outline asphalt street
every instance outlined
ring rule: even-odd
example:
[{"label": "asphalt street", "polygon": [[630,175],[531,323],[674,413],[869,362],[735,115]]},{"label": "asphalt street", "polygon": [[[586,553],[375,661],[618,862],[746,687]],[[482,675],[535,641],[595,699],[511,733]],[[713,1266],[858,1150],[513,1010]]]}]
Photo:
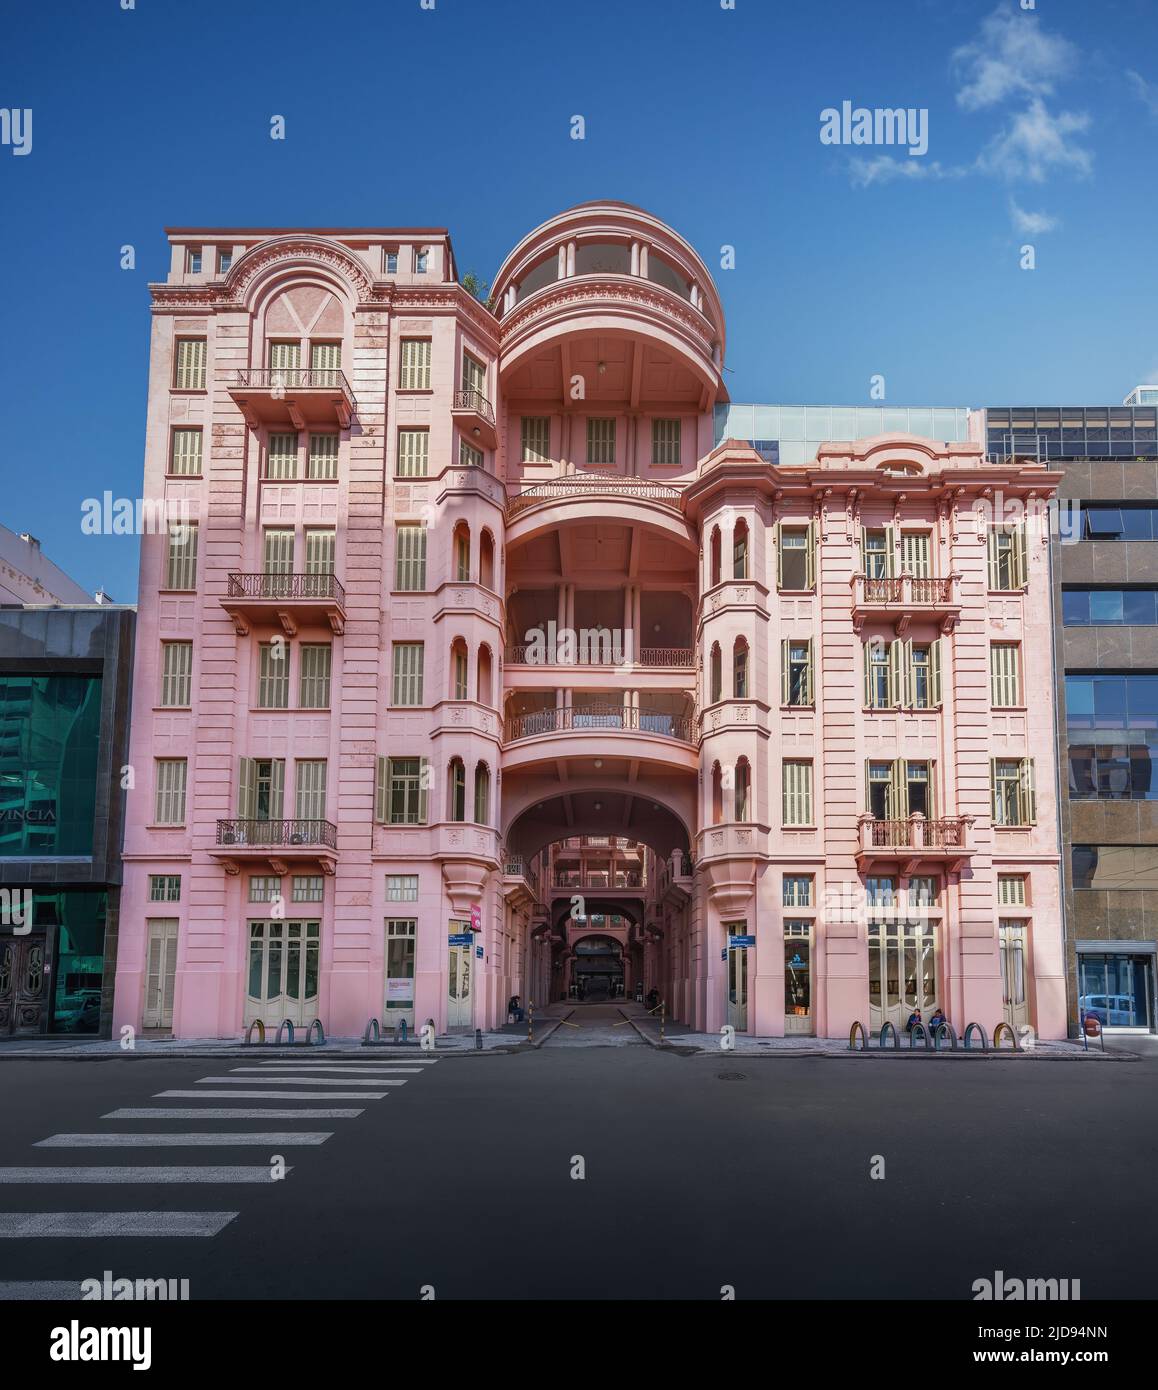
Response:
[{"label": "asphalt street", "polygon": [[189,1279],[191,1299],[310,1298],[506,1298],[717,1298],[726,1284],[741,1298],[970,1298],[973,1280],[994,1275],[1080,1279],[1082,1299],[1156,1297],[1158,1274],[1147,1254],[1158,1238],[1153,1182],[1158,1149],[1157,1062],[962,1062],[865,1059],[678,1057],[638,1042],[581,1048],[562,1042],[528,1054],[296,1059],[255,1051],[253,1059],[0,1060],[0,1293],[9,1298],[66,1294],[89,1276]]}]

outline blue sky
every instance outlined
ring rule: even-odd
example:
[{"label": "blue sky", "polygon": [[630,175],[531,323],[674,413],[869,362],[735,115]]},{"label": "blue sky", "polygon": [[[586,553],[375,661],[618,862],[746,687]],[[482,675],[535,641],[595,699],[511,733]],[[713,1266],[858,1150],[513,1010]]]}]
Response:
[{"label": "blue sky", "polygon": [[[135,0],[42,0],[6,6],[0,106],[33,109],[31,153],[0,147],[1,444],[0,522],[39,535],[47,552],[83,584],[135,600],[136,539],[81,536],[81,503],[86,496],[140,494],[149,326],[147,283],[167,273],[163,225],[448,225],[460,267],[490,278],[506,251],[532,226],[567,205],[602,196],[639,203],[680,229],[715,270],[728,319],[727,381],[733,400],[869,404],[870,377],[884,374],[888,403],[918,405],[1113,402],[1158,371],[1154,228],[1158,225],[1158,5],[1150,0],[1039,0],[1031,11],[997,0],[734,0],[545,0],[366,0]],[[820,112],[848,100],[855,106],[927,109],[929,152],[821,144]],[[269,139],[271,115],[286,117],[286,141]],[[137,269],[119,269],[119,247],[136,247]],[[722,246],[735,246],[736,269],[718,270]],[[586,140],[569,138],[572,115],[585,116]],[[1036,268],[1021,270],[1019,247],[1034,245]]]}]

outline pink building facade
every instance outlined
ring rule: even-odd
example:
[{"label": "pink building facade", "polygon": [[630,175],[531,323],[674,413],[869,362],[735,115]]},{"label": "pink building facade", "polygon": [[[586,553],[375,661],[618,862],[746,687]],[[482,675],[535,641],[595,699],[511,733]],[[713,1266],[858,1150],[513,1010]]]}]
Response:
[{"label": "pink building facade", "polygon": [[505,1024],[508,1002],[651,994],[696,1029],[840,1036],[941,1006],[954,1024],[1007,1022],[1049,1038],[1066,1034],[1059,895],[1048,529],[1038,521],[1057,479],[1039,466],[991,463],[981,445],[892,435],[822,446],[806,466],[770,464],[745,443],[713,440],[713,408],[725,399],[723,306],[706,264],[678,233],[641,210],[611,201],[574,207],[529,233],[506,258],[485,306],[457,284],[451,241],[442,229],[171,230],[171,276],[155,286],[144,496],[167,501],[169,532],[144,536],[115,1022],[193,1039],[320,1020],[329,1036],[433,1019],[440,1032]]}]

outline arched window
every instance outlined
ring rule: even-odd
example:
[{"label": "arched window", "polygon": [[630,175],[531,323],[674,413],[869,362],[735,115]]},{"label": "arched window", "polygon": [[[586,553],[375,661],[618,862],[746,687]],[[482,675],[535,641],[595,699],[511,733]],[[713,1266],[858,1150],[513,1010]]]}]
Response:
[{"label": "arched window", "polygon": [[495,587],[494,562],[495,557],[494,542],[493,536],[489,530],[484,529],[480,536],[480,558],[479,581],[482,586],[493,591]]},{"label": "arched window", "polygon": [[452,644],[451,653],[451,682],[450,695],[452,699],[463,700],[468,699],[468,649],[463,638],[457,637]]},{"label": "arched window", "polygon": [[475,778],[474,801],[474,821],[481,825],[489,825],[490,776],[489,769],[485,763],[480,762],[476,765]]},{"label": "arched window", "polygon": [[488,645],[484,644],[479,647],[478,658],[477,681],[477,699],[480,704],[490,707],[492,703],[492,655]]},{"label": "arched window", "polygon": [[732,571],[734,579],[749,579],[749,534],[747,524],[743,518],[738,518],[735,523],[733,534],[733,550]]},{"label": "arched window", "polygon": [[712,532],[710,542],[710,585],[714,586],[721,582],[721,537],[719,528],[715,527]]},{"label": "arched window", "polygon": [[750,789],[751,779],[750,766],[746,757],[741,757],[738,761],[735,768],[734,801],[734,819],[739,822],[744,822],[750,820]]},{"label": "arched window", "polygon": [[722,699],[722,658],[719,644],[715,643],[712,648],[710,658],[710,672],[709,703],[716,703]]},{"label": "arched window", "polygon": [[712,781],[712,798],[711,815],[713,824],[720,824],[723,820],[723,779],[720,765],[717,761],[713,766],[711,775]]},{"label": "arched window", "polygon": [[465,822],[465,802],[466,786],[465,767],[461,758],[455,757],[450,762],[448,772],[447,800],[448,820],[458,822]]},{"label": "arched window", "polygon": [[458,522],[455,527],[453,535],[453,573],[455,582],[465,582],[470,580],[470,535],[469,526],[464,522]]},{"label": "arched window", "polygon": [[745,638],[741,636],[736,638],[733,655],[733,696],[737,699],[748,699],[749,687],[749,649]]}]

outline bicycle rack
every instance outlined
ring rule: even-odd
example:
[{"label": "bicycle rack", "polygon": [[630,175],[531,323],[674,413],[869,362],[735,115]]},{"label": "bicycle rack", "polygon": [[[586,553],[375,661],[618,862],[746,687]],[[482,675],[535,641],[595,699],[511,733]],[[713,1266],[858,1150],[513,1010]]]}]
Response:
[{"label": "bicycle rack", "polygon": [[1000,1042],[1003,1032],[1008,1033],[1012,1044],[1012,1050],[1016,1052],[1023,1051],[1014,1028],[1008,1021],[1003,1020],[994,1028],[993,1041],[994,1050],[1000,1050]]},{"label": "bicycle rack", "polygon": [[245,1034],[243,1045],[248,1046],[255,1045],[251,1042],[254,1029],[259,1030],[259,1045],[265,1043],[266,1039],[266,1032],[264,1024],[260,1019],[255,1019],[248,1027]]},{"label": "bicycle rack", "polygon": [[366,1024],[361,1045],[365,1047],[415,1046],[409,1035],[409,1026],[404,1018],[394,1025],[392,1036],[384,1036],[384,1027],[377,1017],[371,1017]]},{"label": "bicycle rack", "polygon": [[956,1050],[958,1046],[958,1036],[950,1021],[946,1020],[934,1030],[933,1041],[933,1051],[938,1051],[941,1038],[947,1035],[950,1043],[950,1050]]},{"label": "bicycle rack", "polygon": [[863,1024],[859,1021],[854,1021],[850,1028],[849,1037],[849,1048],[854,1051],[857,1050],[856,1043],[856,1037],[859,1031],[861,1039],[861,1045],[860,1050],[864,1051],[868,1051],[868,1034]]},{"label": "bicycle rack", "polygon": [[987,1053],[989,1046],[988,1037],[982,1025],[975,1021],[967,1024],[963,1037],[964,1049],[969,1050],[971,1046],[971,1038],[975,1029],[981,1040],[981,1049],[983,1053]]},{"label": "bicycle rack", "polygon": [[406,1019],[402,1018],[394,1027],[393,1041],[398,1044],[403,1045],[407,1044],[408,1038],[408,1027]]},{"label": "bicycle rack", "polygon": [[898,1031],[894,1023],[890,1020],[886,1020],[880,1031],[879,1038],[879,1048],[884,1049],[886,1042],[886,1037],[887,1033],[891,1032],[894,1050],[899,1049],[899,1036]]},{"label": "bicycle rack", "polygon": [[[325,1038],[324,1029],[319,1018],[315,1018],[312,1022],[306,1036],[306,1045],[325,1045]],[[316,1030],[316,1044],[313,1042]]]},{"label": "bicycle rack", "polygon": [[378,1020],[375,1016],[368,1020],[363,1037],[363,1045],[367,1045],[378,1042],[380,1038],[380,1028]]},{"label": "bicycle rack", "polygon": [[283,1035],[288,1028],[288,1044],[293,1046],[294,1040],[294,1026],[289,1019],[283,1019],[278,1028],[274,1045],[279,1046],[283,1045]]},{"label": "bicycle rack", "polygon": [[929,1035],[925,1025],[919,1021],[913,1024],[909,1031],[909,1047],[911,1051],[915,1045],[915,1039],[919,1028],[923,1038],[925,1048],[929,1049],[931,1045]]}]

